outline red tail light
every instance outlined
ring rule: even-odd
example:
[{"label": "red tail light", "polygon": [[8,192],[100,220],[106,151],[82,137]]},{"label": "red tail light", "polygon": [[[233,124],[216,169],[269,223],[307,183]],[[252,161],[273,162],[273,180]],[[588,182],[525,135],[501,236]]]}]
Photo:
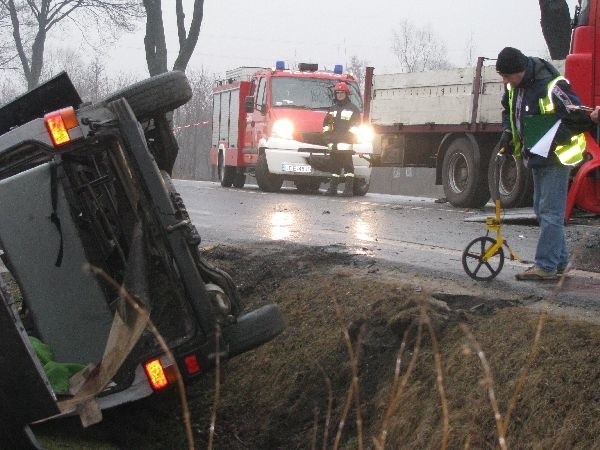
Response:
[{"label": "red tail light", "polygon": [[194,353],[185,357],[184,360],[185,367],[188,375],[193,375],[199,373],[202,369],[199,362],[197,357]]},{"label": "red tail light", "polygon": [[55,147],[58,147],[66,144],[77,138],[82,137],[81,131],[79,127],[79,123],[73,107],[69,107],[49,113],[44,116],[44,120],[48,131]]}]

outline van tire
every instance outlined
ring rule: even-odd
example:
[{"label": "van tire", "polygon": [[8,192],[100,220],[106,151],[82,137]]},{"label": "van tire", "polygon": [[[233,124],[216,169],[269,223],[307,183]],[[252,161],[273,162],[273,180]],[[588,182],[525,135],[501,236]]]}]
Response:
[{"label": "van tire", "polygon": [[178,71],[171,71],[146,79],[114,93],[102,100],[107,103],[123,97],[128,102],[136,117],[140,121],[148,120],[158,115],[167,113],[176,109],[189,101],[192,97],[192,90],[188,80],[184,72]]},{"label": "van tire", "polygon": [[278,192],[281,188],[283,184],[283,179],[280,175],[270,174],[266,157],[267,156],[263,153],[259,155],[257,165],[255,170],[255,174],[258,186],[262,191],[267,192]]},{"label": "van tire", "polygon": [[229,344],[228,357],[232,357],[253,349],[271,340],[282,332],[285,328],[285,324],[282,313],[277,305],[273,304],[269,304],[239,317],[236,323],[226,327],[223,330],[224,341]]}]

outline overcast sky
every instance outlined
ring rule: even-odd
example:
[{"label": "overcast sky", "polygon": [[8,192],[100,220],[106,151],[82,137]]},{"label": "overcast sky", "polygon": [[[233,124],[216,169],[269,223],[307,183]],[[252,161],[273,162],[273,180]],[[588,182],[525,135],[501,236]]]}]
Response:
[{"label": "overcast sky", "polygon": [[[515,46],[532,56],[547,56],[547,51],[539,23],[540,17],[538,0],[422,0],[404,1],[377,0],[334,2],[322,0],[234,0],[228,1],[206,0],[199,41],[188,67],[223,76],[226,70],[242,66],[272,66],[279,58],[290,62],[315,62],[330,68],[340,63],[345,65],[354,55],[374,66],[377,74],[398,71],[398,63],[390,48],[393,29],[398,29],[402,20],[408,19],[419,27],[429,26],[446,44],[450,62],[457,66],[466,66],[468,41],[472,35],[476,55],[494,58],[505,45]],[[144,28],[141,24],[136,33],[122,37],[106,55],[115,69],[146,73],[143,43]],[[171,67],[177,51],[173,0],[164,0],[163,5],[169,50],[169,63]],[[184,0],[188,16],[191,20],[193,0]],[[572,13],[578,0],[567,0]]]}]

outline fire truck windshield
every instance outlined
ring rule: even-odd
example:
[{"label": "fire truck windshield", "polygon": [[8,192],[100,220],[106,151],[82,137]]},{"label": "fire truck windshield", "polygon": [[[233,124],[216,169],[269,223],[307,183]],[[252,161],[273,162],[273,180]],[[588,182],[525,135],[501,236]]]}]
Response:
[{"label": "fire truck windshield", "polygon": [[[278,107],[298,108],[316,110],[325,110],[332,106],[333,102],[333,94],[334,86],[340,81],[336,79],[312,78],[277,77],[273,77],[271,81],[271,106]],[[350,90],[350,99],[362,112],[362,101],[357,84],[354,82],[348,83]]]}]

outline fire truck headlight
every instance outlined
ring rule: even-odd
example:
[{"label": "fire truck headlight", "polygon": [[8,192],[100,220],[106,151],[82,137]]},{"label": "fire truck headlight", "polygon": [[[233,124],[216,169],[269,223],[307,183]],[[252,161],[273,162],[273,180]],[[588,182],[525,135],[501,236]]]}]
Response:
[{"label": "fire truck headlight", "polygon": [[286,139],[292,139],[294,131],[294,125],[290,120],[286,119],[279,119],[274,122],[272,129],[272,135],[278,137]]},{"label": "fire truck headlight", "polygon": [[373,128],[369,125],[365,124],[361,124],[360,126],[356,127],[352,127],[350,131],[355,135],[358,143],[367,144],[372,142],[374,138],[374,132]]}]

